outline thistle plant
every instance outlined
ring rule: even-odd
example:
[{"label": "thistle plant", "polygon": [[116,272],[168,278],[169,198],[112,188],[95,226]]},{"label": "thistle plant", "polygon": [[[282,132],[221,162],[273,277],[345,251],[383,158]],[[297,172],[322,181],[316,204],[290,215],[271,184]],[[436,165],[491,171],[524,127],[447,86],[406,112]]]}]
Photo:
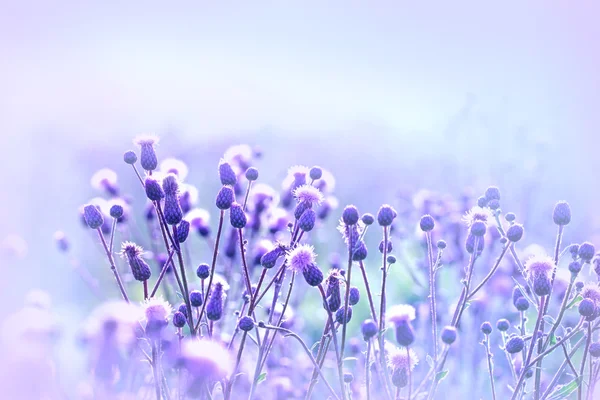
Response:
[{"label": "thistle plant", "polygon": [[[600,258],[593,243],[578,237],[578,244],[564,244],[565,238],[577,237],[577,230],[570,233],[571,209],[567,202],[559,201],[543,223],[552,233],[552,239],[529,237],[527,220],[501,208],[516,201],[492,185],[477,196],[456,197],[432,192],[418,192],[407,207],[396,198],[378,198],[378,193],[369,193],[382,207],[369,213],[361,198],[343,199],[339,210],[333,173],[322,167],[292,166],[279,186],[262,180],[274,174],[258,165],[264,156],[248,145],[233,146],[215,159],[202,187],[193,186],[198,173],[180,160],[162,156],[156,136],[136,138],[137,149],[125,151],[121,164],[135,185],[123,185],[128,177],[117,174],[117,161],[93,175],[92,184],[104,196],[87,201],[79,213],[99,250],[98,268],[77,269],[82,279],[102,301],[82,326],[82,341],[90,363],[82,377],[96,398],[215,399],[440,399],[445,397],[507,399],[592,399],[598,396],[596,383],[600,374],[600,286]],[[54,235],[59,252],[71,254],[75,251],[65,232]],[[213,198],[212,203],[199,204],[198,198]]]}]

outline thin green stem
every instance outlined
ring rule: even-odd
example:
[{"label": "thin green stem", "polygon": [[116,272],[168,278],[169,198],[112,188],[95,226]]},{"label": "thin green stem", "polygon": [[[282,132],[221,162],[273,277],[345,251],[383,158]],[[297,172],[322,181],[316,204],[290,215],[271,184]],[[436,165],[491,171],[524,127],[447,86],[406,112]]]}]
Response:
[{"label": "thin green stem", "polygon": [[97,228],[97,232],[99,236],[101,241],[107,257],[109,261],[111,269],[114,275],[116,280],[122,296],[124,300],[128,303],[130,302],[127,294],[123,284],[120,277],[119,273],[115,265],[114,259],[112,254],[110,251],[100,228]]}]

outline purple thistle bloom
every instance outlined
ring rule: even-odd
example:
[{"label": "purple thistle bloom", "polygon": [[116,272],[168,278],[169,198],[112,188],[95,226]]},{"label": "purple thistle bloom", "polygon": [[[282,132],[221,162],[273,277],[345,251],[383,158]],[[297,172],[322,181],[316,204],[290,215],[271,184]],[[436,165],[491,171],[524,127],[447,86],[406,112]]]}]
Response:
[{"label": "purple thistle bloom", "polygon": [[192,307],[201,307],[203,303],[203,296],[201,292],[197,290],[193,290],[189,293],[189,297],[190,301]]},{"label": "purple thistle bloom", "polygon": [[198,277],[199,278],[203,280],[208,278],[210,275],[210,267],[208,264],[204,263],[203,263],[198,266],[196,273]]},{"label": "purple thistle bloom", "polygon": [[165,195],[163,190],[158,181],[150,177],[147,177],[144,184],[145,188],[146,196],[152,201],[158,201],[162,199]]},{"label": "purple thistle bloom", "polygon": [[155,150],[154,146],[158,143],[158,138],[154,136],[145,136],[139,137],[134,141],[140,146],[141,151],[140,160],[141,165],[143,169],[148,171],[152,171],[156,169],[158,165],[158,161]]},{"label": "purple thistle bloom", "polygon": [[518,336],[513,336],[511,337],[510,337],[506,344],[506,351],[510,354],[514,354],[522,351],[524,347],[524,341],[522,337]]},{"label": "purple thistle bloom", "polygon": [[592,243],[588,242],[583,242],[585,243],[580,244],[578,251],[578,256],[580,257],[583,262],[588,263],[591,261],[594,256],[595,252],[595,247]]},{"label": "purple thistle bloom", "polygon": [[304,213],[304,212],[312,207],[311,203],[306,201],[302,201],[297,204],[294,210],[294,218],[298,220]]},{"label": "purple thistle bloom", "polygon": [[233,188],[229,186],[223,186],[219,191],[216,198],[216,206],[221,210],[225,210],[230,208],[235,199],[234,195]]},{"label": "purple thistle bloom", "polygon": [[113,204],[115,205],[112,205],[109,212],[110,216],[116,219],[118,219],[122,217],[124,213],[124,211],[123,206],[122,206],[118,204]]},{"label": "purple thistle bloom", "polygon": [[274,267],[279,257],[284,254],[284,250],[279,246],[276,246],[276,247],[266,253],[261,257],[261,261],[260,262],[263,267],[268,269]]},{"label": "purple thistle bloom", "polygon": [[421,217],[419,225],[420,225],[420,229],[424,232],[429,232],[434,229],[435,225],[435,221],[431,215],[425,215]]},{"label": "purple thistle bloom", "polygon": [[486,321],[481,326],[481,332],[487,335],[491,334],[492,330],[492,326],[490,322]]},{"label": "purple thistle bloom", "polygon": [[469,254],[473,254],[476,239],[477,239],[478,245],[477,244],[478,250],[478,256],[483,251],[484,247],[484,242],[483,238],[476,238],[473,234],[469,234],[467,238],[465,244],[465,248],[466,250]]},{"label": "purple thistle bloom", "polygon": [[523,226],[519,224],[514,224],[509,227],[506,232],[506,236],[510,242],[517,242],[522,238],[524,231]]},{"label": "purple thistle bloom", "polygon": [[441,338],[443,343],[449,345],[453,344],[456,340],[457,336],[457,332],[455,327],[451,326],[447,326],[442,329],[441,334]]},{"label": "purple thistle bloom", "polygon": [[177,196],[179,193],[179,185],[178,180],[176,175],[172,174],[169,174],[163,178],[162,185],[163,190],[165,194],[165,196]]},{"label": "purple thistle bloom", "polygon": [[179,203],[177,195],[166,194],[165,199],[163,212],[166,223],[170,225],[177,225],[182,221],[183,217],[183,213]]},{"label": "purple thistle bloom", "polygon": [[247,169],[245,173],[246,179],[249,181],[255,181],[257,180],[259,176],[259,170],[253,167],[251,167]]},{"label": "purple thistle bloom", "polygon": [[[476,237],[481,238],[484,236],[487,230],[487,227],[485,223],[481,221],[474,221],[470,228],[470,235],[472,235]],[[484,240],[480,239],[480,242]]]},{"label": "purple thistle bloom", "polygon": [[222,283],[216,282],[210,294],[208,302],[206,306],[206,314],[208,319],[212,321],[217,321],[222,317],[223,309],[224,292]]},{"label": "purple thistle bloom", "polygon": [[172,321],[173,321],[173,325],[178,328],[181,328],[185,326],[186,322],[186,318],[184,314],[179,311],[178,311],[174,313]]},{"label": "purple thistle bloom", "polygon": [[360,218],[358,210],[354,205],[349,205],[344,208],[344,209],[342,213],[342,220],[345,225],[348,226],[357,224]]},{"label": "purple thistle bloom", "polygon": [[551,274],[554,270],[556,266],[552,258],[545,256],[535,256],[525,262],[525,276],[533,282],[533,291],[539,296],[548,295],[552,290]]},{"label": "purple thistle bloom", "polygon": [[485,193],[485,197],[488,202],[492,201],[493,200],[500,200],[500,192],[498,188],[493,186],[491,186],[486,189]]},{"label": "purple thistle bloom", "polygon": [[362,222],[367,226],[371,225],[374,223],[374,219],[375,220],[373,215],[369,213],[365,213],[361,218]]},{"label": "purple thistle bloom", "polygon": [[137,161],[137,156],[134,151],[127,151],[126,153],[125,151],[123,158],[125,163],[132,165],[136,163]]},{"label": "purple thistle bloom", "polygon": [[121,252],[122,256],[126,258],[130,267],[132,274],[136,280],[140,281],[144,281],[148,280],[151,276],[151,272],[150,268],[146,262],[141,258],[142,248],[134,243],[130,242],[124,242],[122,246],[122,250]]},{"label": "purple thistle bloom", "polygon": [[376,335],[378,331],[378,328],[374,321],[370,319],[366,319],[361,325],[361,332],[365,341],[369,341],[368,340]]},{"label": "purple thistle bloom", "polygon": [[326,292],[327,303],[328,309],[332,313],[338,310],[341,306],[340,280],[342,279],[337,270],[331,270],[326,280],[327,287]]},{"label": "purple thistle bloom", "polygon": [[236,175],[233,169],[229,163],[221,158],[218,168],[219,176],[220,180],[223,185],[227,185],[234,186],[237,181]]},{"label": "purple thistle bloom", "polygon": [[556,225],[564,226],[569,224],[571,220],[571,210],[569,204],[565,201],[559,201],[555,206],[553,212],[553,220]]},{"label": "purple thistle bloom", "polygon": [[578,310],[579,314],[584,317],[589,317],[593,315],[596,311],[596,306],[592,300],[590,299],[585,299],[585,298],[579,303]]},{"label": "purple thistle bloom", "polygon": [[306,210],[305,210],[301,216],[298,220],[298,226],[302,231],[307,232],[311,231],[314,227],[316,220],[316,214],[314,210],[310,208]]},{"label": "purple thistle bloom", "polygon": [[352,260],[357,261],[361,261],[366,259],[368,254],[368,250],[364,241],[360,240],[359,242],[355,244],[354,249],[352,256]]},{"label": "purple thistle bloom", "polygon": [[[393,246],[392,241],[388,239],[387,246],[387,253],[388,253],[392,252],[393,248]],[[384,254],[384,240],[381,240],[379,244],[379,249],[380,253]]]},{"label": "purple thistle bloom", "polygon": [[596,358],[600,357],[600,342],[594,342],[590,344],[589,349],[590,356]]},{"label": "purple thistle bloom", "polygon": [[387,205],[382,205],[379,210],[378,212],[377,219],[380,226],[387,226],[391,225],[394,219],[396,218],[397,214],[395,210],[391,206]]},{"label": "purple thistle bloom", "polygon": [[349,304],[351,305],[355,305],[359,302],[360,298],[360,292],[358,288],[356,287],[352,287],[350,288],[349,299]]},{"label": "purple thistle bloom", "polygon": [[95,205],[86,205],[84,208],[84,218],[87,225],[92,229],[97,229],[101,227],[104,223],[104,219],[102,213],[99,208]]},{"label": "purple thistle bloom", "polygon": [[190,223],[186,220],[182,220],[177,227],[176,231],[177,233],[176,240],[180,243],[184,243],[186,240],[189,234],[190,227]]},{"label": "purple thistle bloom", "polygon": [[243,316],[243,317],[239,319],[238,324],[239,329],[246,332],[251,331],[254,327],[254,320],[249,316]]},{"label": "purple thistle bloom", "polygon": [[303,275],[307,283],[311,286],[315,287],[322,283],[323,279],[323,274],[316,264],[311,264],[302,270]]},{"label": "purple thistle bloom", "polygon": [[345,307],[340,308],[336,311],[335,316],[336,321],[341,324],[347,323],[351,321],[352,315],[352,307],[348,305],[348,309],[346,314],[345,311]]},{"label": "purple thistle bloom", "polygon": [[178,311],[184,315],[187,319],[188,313],[188,309],[186,304],[185,303],[181,303],[178,308]]},{"label": "purple thistle bloom", "polygon": [[233,203],[230,208],[230,222],[233,227],[237,229],[241,229],[245,227],[247,222],[247,217],[241,205],[237,203]]}]

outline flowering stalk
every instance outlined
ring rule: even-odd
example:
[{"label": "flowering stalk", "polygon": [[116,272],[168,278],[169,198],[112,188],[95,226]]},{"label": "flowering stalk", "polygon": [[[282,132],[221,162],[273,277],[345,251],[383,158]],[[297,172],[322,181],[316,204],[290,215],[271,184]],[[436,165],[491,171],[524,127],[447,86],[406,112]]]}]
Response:
[{"label": "flowering stalk", "polygon": [[379,325],[379,333],[378,337],[379,341],[380,361],[381,366],[384,372],[385,380],[385,386],[390,387],[390,379],[388,369],[386,363],[384,342],[385,320],[386,298],[387,263],[388,235],[388,226],[383,226],[383,255],[382,278],[381,298],[380,302]]},{"label": "flowering stalk", "polygon": [[375,310],[372,294],[369,283],[366,273],[365,267],[363,262],[362,259],[359,263],[360,268],[363,278],[364,284],[365,282],[365,287],[369,304],[369,305],[371,312],[371,318],[375,321],[376,325],[378,321],[377,317],[377,314]]},{"label": "flowering stalk", "polygon": [[490,339],[488,334],[485,334],[484,342],[483,344],[485,348],[486,352],[488,368],[488,370],[490,378],[492,394],[492,399],[494,400],[496,399],[494,379],[493,372],[493,362],[492,360],[493,356],[490,350]]},{"label": "flowering stalk", "polygon": [[[580,367],[579,376],[583,376],[585,365],[586,360],[589,350],[592,338],[591,324],[588,322],[586,338],[586,343],[583,354]],[[578,400],[582,400],[582,393],[583,381],[578,387]],[[591,383],[592,376],[590,375],[588,385]]]},{"label": "flowering stalk", "polygon": [[[215,243],[213,254],[210,274],[208,284],[206,290],[207,297],[210,293],[213,281],[215,271],[218,252],[222,230],[224,218],[224,210],[220,210],[220,215],[217,233]],[[202,306],[199,316],[199,322],[201,320],[206,308],[207,301],[205,301]]]},{"label": "flowering stalk", "polygon": [[100,228],[96,229],[101,241],[107,257],[109,261],[111,269],[114,275],[116,280],[122,296],[124,300],[128,303],[130,302],[125,289],[122,282],[118,271],[115,265],[114,259],[112,254],[109,249]]},{"label": "flowering stalk", "polygon": [[341,345],[341,357],[343,360],[345,350],[346,334],[348,319],[349,297],[350,293],[351,277],[352,268],[353,260],[352,261],[353,253],[353,247],[354,245],[352,236],[350,233],[350,228],[348,225],[346,228],[348,240],[348,263],[345,280],[346,282],[344,306],[344,317],[342,330]]},{"label": "flowering stalk", "polygon": [[435,292],[435,273],[434,269],[435,267],[433,257],[431,233],[428,231],[426,232],[427,250],[429,266],[429,291],[430,309],[432,329],[433,355],[434,365],[437,361],[438,355],[437,321],[436,305]]}]

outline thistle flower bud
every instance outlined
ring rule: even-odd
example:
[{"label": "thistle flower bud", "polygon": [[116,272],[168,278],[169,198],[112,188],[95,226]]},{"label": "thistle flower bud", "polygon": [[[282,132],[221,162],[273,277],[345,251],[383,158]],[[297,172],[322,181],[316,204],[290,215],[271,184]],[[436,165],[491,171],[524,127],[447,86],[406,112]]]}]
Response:
[{"label": "thistle flower bud", "polygon": [[136,163],[137,159],[137,155],[132,151],[127,151],[126,153],[125,151],[123,158],[125,163],[132,165]]},{"label": "thistle flower bud", "polygon": [[511,222],[515,221],[516,217],[515,213],[509,212],[505,214],[505,219],[507,222]]},{"label": "thistle flower bud", "polygon": [[487,321],[482,324],[480,329],[483,334],[487,335],[491,334],[492,330],[492,326],[490,322]]},{"label": "thistle flower bud", "polygon": [[84,218],[87,225],[92,229],[97,229],[101,227],[104,223],[104,219],[102,213],[99,208],[95,205],[86,205],[84,208]]},{"label": "thistle flower bud", "polygon": [[142,248],[131,242],[124,242],[122,246],[122,250],[121,252],[122,256],[126,258],[130,267],[132,274],[136,280],[140,281],[144,281],[148,280],[151,276],[151,272],[150,268],[146,262],[141,258]]},{"label": "thistle flower bud", "polygon": [[579,281],[575,283],[576,290],[581,291],[583,289],[584,285],[584,283],[580,281]]},{"label": "thistle flower bud", "polygon": [[582,267],[581,263],[578,261],[573,261],[569,264],[568,268],[570,272],[574,275],[576,275],[581,271]]},{"label": "thistle flower bud", "polygon": [[571,210],[569,204],[565,201],[559,201],[555,206],[553,212],[553,220],[556,225],[564,226],[569,224],[571,220]]},{"label": "thistle flower bud", "polygon": [[485,196],[480,196],[477,200],[477,205],[482,208],[486,207],[488,202]]},{"label": "thistle flower bud", "polygon": [[470,233],[467,237],[465,244],[465,248],[466,250],[469,254],[473,254],[475,250],[475,242],[477,242],[477,253],[478,255],[483,251],[484,247],[484,241],[482,238],[478,238],[475,236],[471,234]]},{"label": "thistle flower bud", "polygon": [[352,308],[353,307],[349,306],[348,307],[347,313],[343,312],[345,311],[345,307],[340,308],[336,311],[335,316],[337,322],[341,324],[347,323],[351,321],[352,315]]},{"label": "thistle flower bud", "polygon": [[312,180],[317,180],[321,178],[323,173],[322,169],[318,166],[315,166],[311,168],[309,172],[309,175]]},{"label": "thistle flower bud", "polygon": [[349,304],[351,305],[355,305],[359,302],[360,298],[360,292],[358,288],[356,287],[352,287],[350,288],[349,297]]},{"label": "thistle flower bud", "polygon": [[376,335],[378,331],[378,328],[374,321],[370,319],[366,319],[361,325],[361,332],[365,341],[367,341]]},{"label": "thistle flower bud", "polygon": [[223,286],[221,282],[216,282],[210,294],[208,302],[206,306],[206,314],[208,319],[212,321],[217,321],[222,317],[223,309]]},{"label": "thistle flower bud", "polygon": [[551,292],[552,286],[551,278],[550,276],[555,267],[554,261],[549,257],[534,256],[525,263],[525,270],[526,276],[533,282],[533,291],[539,296],[543,296],[547,295]]},{"label": "thistle flower bud", "polygon": [[506,236],[512,243],[517,242],[522,238],[524,231],[523,226],[519,224],[514,224],[509,227],[506,232]]},{"label": "thistle flower bud", "polygon": [[236,175],[233,169],[229,163],[222,159],[221,160],[218,167],[219,176],[220,180],[223,185],[227,185],[234,186],[237,181]]},{"label": "thistle flower bud", "polygon": [[173,316],[172,322],[175,327],[180,328],[184,327],[186,323],[186,318],[184,314],[178,311],[176,311]]},{"label": "thistle flower bud", "polygon": [[358,222],[359,218],[359,213],[357,208],[353,205],[349,205],[344,208],[342,215],[342,219],[343,223],[347,226],[354,225]]},{"label": "thistle flower bud", "polygon": [[341,278],[337,272],[332,272],[328,277],[326,281],[327,285],[326,294],[328,311],[332,312],[336,312],[341,306],[340,280]]},{"label": "thistle flower bud", "polygon": [[60,231],[56,231],[54,235],[54,239],[58,248],[61,252],[67,252],[69,249],[69,242],[64,232]]},{"label": "thistle flower bud", "polygon": [[374,217],[373,215],[369,213],[365,213],[361,218],[362,222],[367,226],[369,226],[373,224],[374,222]]},{"label": "thistle flower bud", "polygon": [[354,377],[352,373],[348,372],[344,372],[343,377],[344,382],[349,384],[350,383],[354,380]]},{"label": "thistle flower bud", "polygon": [[512,293],[512,299],[513,305],[516,305],[517,300],[520,298],[524,297],[524,296],[521,290],[518,286],[515,286]]},{"label": "thistle flower bud", "polygon": [[180,243],[184,243],[186,240],[189,234],[190,227],[190,223],[186,220],[182,220],[177,227],[176,231],[177,235],[176,236],[176,240]]},{"label": "thistle flower bud", "polygon": [[579,314],[584,317],[588,317],[592,316],[595,312],[596,311],[596,307],[594,303],[595,302],[590,299],[584,299],[579,303],[578,310]]},{"label": "thistle flower bud", "polygon": [[486,189],[485,193],[485,197],[488,202],[492,200],[500,200],[500,192],[498,188],[494,186],[491,186]]},{"label": "thistle flower bud", "polygon": [[448,345],[450,345],[454,343],[457,337],[457,332],[455,327],[451,326],[446,326],[442,329],[441,336],[442,342]]},{"label": "thistle flower bud", "polygon": [[447,246],[447,245],[446,241],[442,240],[438,240],[437,244],[436,245],[438,249],[442,250],[446,248]]},{"label": "thistle flower bud", "polygon": [[578,251],[578,255],[581,259],[583,262],[588,263],[591,261],[594,256],[595,252],[595,246],[591,243],[587,242],[583,242],[585,243],[580,244]]},{"label": "thistle flower bud", "polygon": [[527,299],[523,297],[519,297],[521,298],[518,298],[514,305],[517,310],[522,312],[528,310],[528,309],[530,305]]},{"label": "thistle flower bud", "polygon": [[254,327],[254,320],[249,316],[244,316],[239,319],[238,324],[239,329],[245,332],[251,331]]},{"label": "thistle flower bud", "polygon": [[395,333],[396,341],[401,345],[407,347],[411,345],[414,341],[415,337],[413,328],[411,324],[408,320],[400,321],[395,324]]},{"label": "thistle flower bud", "polygon": [[163,190],[159,183],[154,179],[150,177],[147,177],[144,184],[145,188],[146,196],[152,201],[158,201],[162,199],[165,195]]},{"label": "thistle flower bud", "polygon": [[230,210],[230,222],[233,227],[237,229],[241,229],[245,227],[247,222],[247,216],[243,210],[242,206],[237,203],[232,203]]},{"label": "thistle flower bud", "polygon": [[395,256],[393,255],[388,255],[386,260],[388,264],[392,264],[396,263],[397,260]]},{"label": "thistle flower bud", "polygon": [[382,205],[379,210],[377,215],[377,219],[380,226],[387,226],[391,225],[394,219],[396,218],[397,214],[396,212],[391,206],[387,205]]},{"label": "thistle flower bud", "polygon": [[[393,248],[393,246],[392,241],[388,239],[387,244],[387,253],[388,253],[392,252]],[[383,255],[384,245],[384,240],[381,240],[379,244],[379,250]]]},{"label": "thistle flower bud", "polygon": [[298,226],[302,231],[307,232],[311,231],[314,227],[316,220],[316,213],[312,208],[308,208],[310,209],[305,210],[301,216],[298,220]]},{"label": "thistle flower bud", "polygon": [[245,173],[246,179],[249,181],[255,181],[257,180],[259,176],[259,170],[253,167],[251,167],[247,169]]},{"label": "thistle flower bud", "polygon": [[399,388],[403,388],[407,386],[408,384],[408,373],[406,368],[402,368],[400,369],[395,369],[392,374],[392,383],[395,387]]},{"label": "thistle flower bud", "polygon": [[152,171],[156,169],[158,165],[158,162],[154,146],[158,142],[158,138],[151,136],[147,136],[145,137],[141,137],[136,140],[137,144],[139,145],[141,150],[140,161],[142,168],[147,171]]},{"label": "thistle flower bud", "polygon": [[497,210],[501,207],[500,206],[499,200],[494,199],[489,201],[488,202],[487,206],[492,210]]},{"label": "thistle flower bud", "polygon": [[164,214],[165,222],[170,225],[177,225],[182,221],[183,217],[183,213],[179,203],[177,195],[166,195],[165,197],[163,213]]},{"label": "thistle flower bud", "polygon": [[487,228],[485,223],[481,221],[474,221],[470,228],[470,234],[476,237],[480,238],[484,236],[486,232]]},{"label": "thistle flower bud", "polygon": [[197,277],[203,280],[208,278],[210,275],[210,266],[204,262],[197,267],[196,275],[199,276]]},{"label": "thistle flower bud", "polygon": [[533,369],[530,369],[525,372],[525,377],[526,379],[530,379],[533,375]]},{"label": "thistle flower bud", "polygon": [[420,229],[424,232],[429,232],[434,229],[435,223],[434,218],[430,215],[425,215],[421,217],[419,225],[420,225]]},{"label": "thistle flower bud", "polygon": [[499,331],[503,332],[507,331],[510,327],[510,323],[508,320],[504,319],[499,319],[497,322],[496,326]]},{"label": "thistle flower bud", "polygon": [[189,294],[189,299],[192,307],[201,307],[203,303],[203,296],[201,292],[197,290],[192,290]]},{"label": "thistle flower bud", "polygon": [[354,247],[354,250],[352,256],[352,260],[355,261],[361,261],[366,259],[368,254],[368,250],[364,241],[360,240]]},{"label": "thistle flower bud", "polygon": [[589,352],[592,357],[596,358],[600,357],[600,342],[593,342],[595,343],[591,343],[589,348]]},{"label": "thistle flower bud", "polygon": [[316,264],[311,264],[302,270],[303,275],[307,283],[311,286],[315,287],[322,283],[323,279],[323,274],[320,270]]},{"label": "thistle flower bud", "polygon": [[224,210],[229,209],[234,201],[234,193],[232,187],[228,186],[223,186],[218,193],[216,199],[216,205],[220,210]]},{"label": "thistle flower bud", "polygon": [[263,267],[267,269],[274,267],[279,257],[284,254],[284,251],[278,246],[276,246],[276,247],[264,254],[261,258],[260,262]]},{"label": "thistle flower bud", "polygon": [[524,341],[522,337],[518,336],[513,336],[509,338],[509,339],[506,343],[506,348],[505,346],[506,351],[510,354],[514,354],[522,351],[524,347]]},{"label": "thistle flower bud", "polygon": [[109,211],[109,213],[112,218],[118,219],[122,217],[124,213],[123,205],[115,204],[113,205],[112,205]]}]

